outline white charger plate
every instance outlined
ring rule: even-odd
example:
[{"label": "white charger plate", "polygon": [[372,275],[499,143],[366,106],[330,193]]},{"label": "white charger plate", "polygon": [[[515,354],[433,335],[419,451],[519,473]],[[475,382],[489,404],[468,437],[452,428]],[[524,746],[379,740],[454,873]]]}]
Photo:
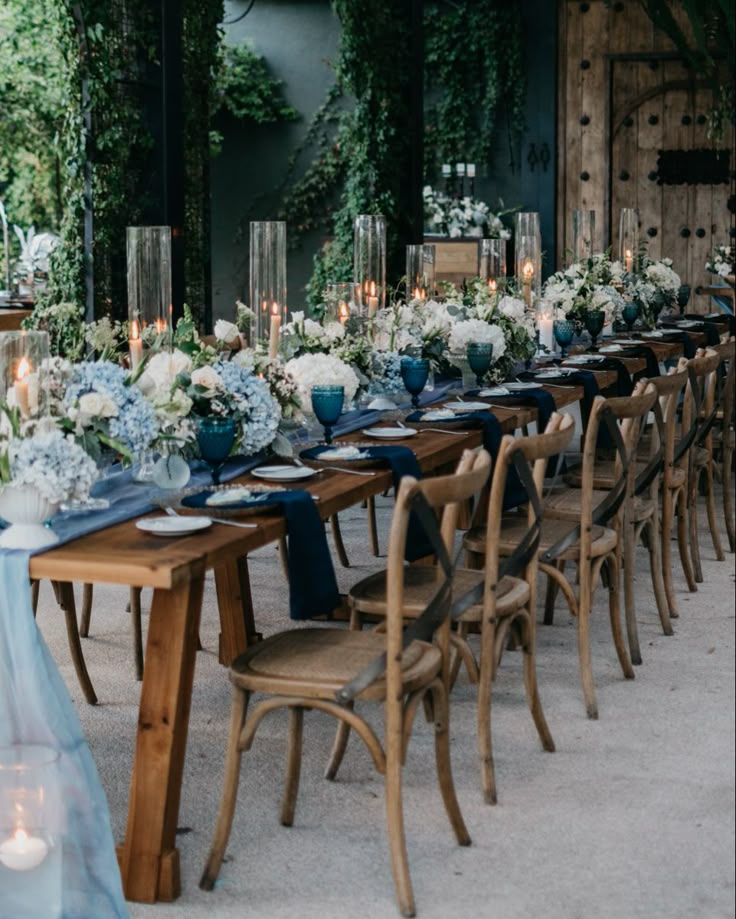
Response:
[{"label": "white charger plate", "polygon": [[490,408],[486,403],[480,402],[470,402],[472,401],[462,402],[456,401],[452,402],[444,403],[444,407],[450,409],[454,412],[460,414],[468,412],[482,411],[486,411]]},{"label": "white charger plate", "polygon": [[534,389],[539,389],[542,387],[534,381],[518,381],[516,382],[509,382],[504,384],[504,387],[511,392],[521,392]]},{"label": "white charger plate", "polygon": [[145,518],[136,522],[136,527],[145,532],[164,537],[182,535],[186,535],[209,528],[212,524],[211,518],[204,516],[164,516],[166,517]]},{"label": "white charger plate", "polygon": [[403,439],[415,436],[418,432],[417,429],[411,428],[387,427],[371,427],[373,428],[363,429],[362,433],[372,438],[390,440],[397,439]]},{"label": "white charger plate", "polygon": [[277,481],[281,482],[298,481],[310,478],[317,474],[317,470],[305,467],[290,465],[267,465],[251,470],[251,474],[257,478],[269,481]]}]

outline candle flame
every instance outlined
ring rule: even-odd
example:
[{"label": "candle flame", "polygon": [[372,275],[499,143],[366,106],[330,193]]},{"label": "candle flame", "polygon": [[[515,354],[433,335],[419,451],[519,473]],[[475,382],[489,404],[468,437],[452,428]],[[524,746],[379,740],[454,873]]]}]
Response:
[{"label": "candle flame", "polygon": [[338,308],[338,317],[341,323],[344,323],[347,319],[349,315],[349,309],[345,301],[340,301]]},{"label": "candle flame", "polygon": [[495,293],[497,290],[498,284],[497,286],[497,281],[494,279],[490,279],[488,283],[488,286],[490,291]]},{"label": "candle flame", "polygon": [[30,363],[24,355],[19,361],[16,372],[16,379],[20,381],[30,374],[32,368]]},{"label": "candle flame", "polygon": [[277,317],[280,313],[280,308],[278,303],[274,301],[272,304],[272,315]]},{"label": "candle flame", "polygon": [[13,837],[16,841],[23,842],[28,841],[28,835],[26,831],[22,827],[18,827],[14,832]]},{"label": "candle flame", "polygon": [[370,290],[369,294],[372,298],[376,296],[376,285],[375,281],[371,281],[370,284]]},{"label": "candle flame", "polygon": [[167,326],[165,321],[161,318],[157,318],[155,322],[155,326],[157,334],[163,334],[166,330]]},{"label": "candle flame", "polygon": [[132,320],[130,328],[130,334],[131,340],[138,340],[140,337],[140,332],[139,325],[137,320]]},{"label": "candle flame", "polygon": [[526,259],[522,265],[522,274],[525,279],[531,279],[534,274],[534,267],[533,263],[531,259]]}]

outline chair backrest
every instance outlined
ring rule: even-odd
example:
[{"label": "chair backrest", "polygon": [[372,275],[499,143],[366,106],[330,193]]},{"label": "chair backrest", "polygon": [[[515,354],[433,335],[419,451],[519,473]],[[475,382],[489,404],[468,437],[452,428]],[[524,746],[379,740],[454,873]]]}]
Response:
[{"label": "chair backrest", "polygon": [[684,431],[693,432],[694,443],[701,444],[707,439],[716,420],[717,409],[716,405],[717,373],[720,362],[720,356],[714,349],[698,349],[695,357],[687,361],[688,379],[683,406],[682,422]]},{"label": "chair backrest", "polygon": [[[541,522],[543,513],[542,492],[548,460],[564,452],[572,439],[575,428],[574,417],[554,412],[551,416],[543,434],[519,437],[506,436],[502,439],[495,464],[489,499],[485,544],[484,617],[489,618],[495,615],[497,583],[506,575],[519,576],[526,580],[532,591],[530,610],[534,609],[538,561],[538,548]],[[504,496],[509,470],[513,465],[528,494],[527,531],[520,539],[515,550],[500,561],[499,548]]]},{"label": "chair backrest", "polygon": [[[386,653],[367,667],[336,694],[337,701],[344,703],[350,701],[375,680],[385,674],[387,685],[386,705],[388,730],[389,721],[397,717],[402,703],[401,690],[402,653],[414,639],[429,641],[435,638],[444,655],[443,678],[447,681],[449,653],[449,615],[452,596],[452,568],[451,553],[461,505],[479,494],[490,474],[491,458],[487,451],[481,449],[476,451],[465,451],[454,474],[420,480],[407,475],[402,479],[397,492],[389,536],[387,570],[386,625]],[[403,604],[405,564],[404,560],[409,522],[412,513],[419,520],[436,551],[439,573],[437,590],[423,613],[405,628]],[[442,512],[441,528],[437,521],[437,512]]]},{"label": "chair backrest", "polygon": [[[608,525],[618,517],[627,496],[633,494],[634,480],[634,463],[642,425],[657,399],[656,390],[644,379],[637,383],[631,396],[610,398],[596,397],[591,408],[584,440],[580,492],[580,522],[542,555],[542,562],[551,563],[567,548],[579,540],[581,557],[589,557],[594,524]],[[596,478],[596,467],[602,462],[610,462],[609,457],[601,454],[597,449],[598,434],[602,427],[607,428],[616,451],[613,485],[600,502],[594,506],[593,484]]]},{"label": "chair backrest", "polygon": [[719,355],[720,363],[716,380],[717,384],[716,395],[716,410],[721,412],[721,423],[724,432],[729,430],[730,426],[734,423],[734,413],[736,405],[736,337],[731,337],[728,341],[712,348]]},{"label": "chair backrest", "polygon": [[[682,455],[688,449],[686,445],[681,453],[676,440],[678,431],[678,412],[681,395],[688,381],[687,360],[682,357],[677,366],[670,369],[667,375],[653,378],[648,382],[656,390],[658,399],[654,406],[656,423],[652,431],[652,448],[649,459],[650,463],[660,456],[660,468],[663,473],[663,484],[665,488],[670,487],[674,467],[682,461]],[[656,476],[652,484],[656,487]]]}]

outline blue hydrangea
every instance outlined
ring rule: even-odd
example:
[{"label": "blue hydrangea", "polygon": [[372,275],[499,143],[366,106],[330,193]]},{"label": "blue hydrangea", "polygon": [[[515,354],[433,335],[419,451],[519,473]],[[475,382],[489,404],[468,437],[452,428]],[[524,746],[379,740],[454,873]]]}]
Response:
[{"label": "blue hydrangea", "polygon": [[220,360],[214,364],[213,368],[221,378],[239,427],[238,450],[245,455],[251,455],[271,444],[276,435],[281,418],[281,408],[271,394],[268,383],[234,362]]},{"label": "blue hydrangea", "polygon": [[60,430],[42,433],[38,432],[31,437],[11,442],[9,451],[11,483],[17,485],[28,485],[34,488],[53,505],[72,498],[81,500],[86,497],[97,475],[96,465],[73,440],[64,436]]},{"label": "blue hydrangea", "polygon": [[401,374],[401,356],[398,352],[378,351],[372,355],[371,391],[380,392],[398,392],[404,389],[403,380]]},{"label": "blue hydrangea", "polygon": [[[109,436],[118,442],[132,455],[140,454],[149,448],[158,435],[159,426],[154,409],[138,387],[129,385],[129,373],[117,364],[106,362],[83,362],[73,366],[71,378],[64,397],[64,406],[68,409],[76,404],[81,396],[91,392],[107,395],[115,404],[118,410],[117,415],[104,420]],[[94,429],[100,430],[99,422]]]}]

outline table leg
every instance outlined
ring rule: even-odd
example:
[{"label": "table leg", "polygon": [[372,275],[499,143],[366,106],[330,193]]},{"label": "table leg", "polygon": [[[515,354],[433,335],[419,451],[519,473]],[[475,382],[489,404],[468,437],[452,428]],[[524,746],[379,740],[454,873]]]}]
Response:
[{"label": "table leg", "polygon": [[247,555],[218,565],[214,570],[221,629],[219,648],[219,662],[225,666],[229,666],[235,658],[245,651],[247,647],[261,637],[256,633],[249,575]]},{"label": "table leg", "polygon": [[204,578],[204,563],[190,567],[190,578],[169,590],[155,589],[150,615],[125,842],[119,854],[123,887],[127,899],[142,902],[176,899],[180,892],[178,857],[175,841],[190,709]]}]

